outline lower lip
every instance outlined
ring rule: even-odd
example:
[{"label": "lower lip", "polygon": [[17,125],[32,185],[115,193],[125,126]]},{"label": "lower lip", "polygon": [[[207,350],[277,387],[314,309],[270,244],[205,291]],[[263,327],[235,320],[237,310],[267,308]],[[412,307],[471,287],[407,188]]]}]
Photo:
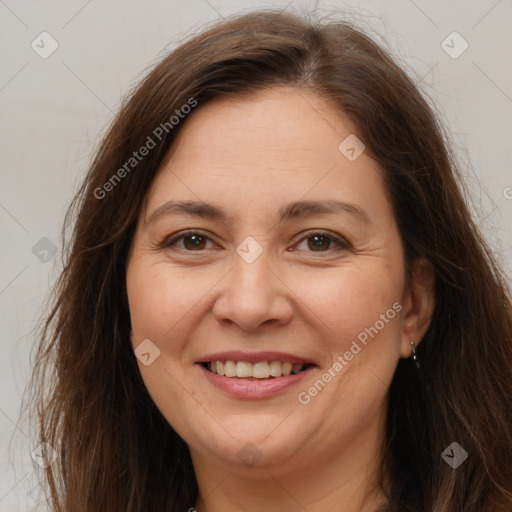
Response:
[{"label": "lower lip", "polygon": [[227,377],[211,372],[199,363],[199,366],[210,383],[225,393],[235,397],[247,399],[261,399],[275,396],[297,384],[308,375],[314,368],[313,366],[306,369],[297,374],[258,380],[247,380]]}]

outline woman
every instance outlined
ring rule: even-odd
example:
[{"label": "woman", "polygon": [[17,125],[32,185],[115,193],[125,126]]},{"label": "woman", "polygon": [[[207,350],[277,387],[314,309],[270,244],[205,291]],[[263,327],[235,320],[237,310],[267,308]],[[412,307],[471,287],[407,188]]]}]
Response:
[{"label": "woman", "polygon": [[456,171],[433,113],[405,73],[369,38],[346,23],[315,24],[286,13],[256,12],[221,23],[173,51],[150,72],[123,106],[109,130],[66,219],[75,222],[66,265],[55,292],[56,302],[43,330],[33,385],[38,394],[41,440],[58,450],[59,458],[45,470],[53,507],[58,512],[127,511],[310,510],[444,512],[509,512],[512,508],[512,326],[510,294],[464,203]]}]

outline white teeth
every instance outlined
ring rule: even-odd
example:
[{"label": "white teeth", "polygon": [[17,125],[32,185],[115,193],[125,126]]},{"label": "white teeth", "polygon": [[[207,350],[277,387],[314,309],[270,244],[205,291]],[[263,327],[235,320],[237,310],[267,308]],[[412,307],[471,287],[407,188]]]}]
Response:
[{"label": "white teeth", "polygon": [[252,377],[253,375],[253,371],[251,363],[245,362],[237,362],[236,365],[236,376],[239,377]]},{"label": "white teeth", "polygon": [[284,363],[282,363],[282,374],[285,375],[290,375],[292,370],[292,363],[286,362]]},{"label": "white teeth", "polygon": [[230,377],[247,378],[266,379],[273,377],[287,376],[298,373],[304,369],[304,364],[300,363],[283,362],[279,361],[264,361],[253,364],[248,362],[242,361],[235,362],[236,361],[215,361],[208,363],[207,367],[212,373],[216,373],[222,376]]},{"label": "white teeth", "polygon": [[236,375],[236,363],[233,361],[226,361],[225,368],[225,376],[230,377],[235,377]]},{"label": "white teeth", "polygon": [[256,378],[268,378],[270,375],[269,366],[267,362],[266,361],[264,362],[260,362],[253,365],[253,377]]},{"label": "white teeth", "polygon": [[270,370],[270,375],[274,377],[278,377],[282,375],[282,365],[280,361],[273,361],[270,363],[269,372]]}]

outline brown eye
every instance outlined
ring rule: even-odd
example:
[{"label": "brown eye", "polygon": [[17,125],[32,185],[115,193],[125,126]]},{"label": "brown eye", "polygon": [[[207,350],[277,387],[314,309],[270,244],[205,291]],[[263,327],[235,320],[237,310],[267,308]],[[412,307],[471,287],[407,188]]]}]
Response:
[{"label": "brown eye", "polygon": [[199,252],[207,248],[207,243],[212,241],[205,235],[200,233],[194,232],[182,234],[164,242],[161,247],[165,248],[176,247],[180,249],[192,252]]},{"label": "brown eye", "polygon": [[350,249],[350,244],[342,238],[329,234],[321,232],[314,232],[304,237],[299,241],[298,247],[306,241],[306,246],[305,250],[309,252],[328,252],[334,248],[338,250]]},{"label": "brown eye", "polygon": [[191,235],[187,235],[183,237],[184,244],[183,244],[186,249],[189,250],[203,249],[206,243],[206,237],[196,234]]},{"label": "brown eye", "polygon": [[324,235],[314,235],[307,238],[308,242],[308,248],[314,251],[320,251],[329,249],[332,239]]}]

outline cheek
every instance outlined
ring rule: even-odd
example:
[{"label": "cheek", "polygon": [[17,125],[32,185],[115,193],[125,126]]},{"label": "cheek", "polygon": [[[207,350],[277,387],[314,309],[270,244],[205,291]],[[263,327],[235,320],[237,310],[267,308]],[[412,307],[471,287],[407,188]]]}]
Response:
[{"label": "cheek", "polygon": [[169,402],[175,404],[176,410],[181,411],[184,404],[183,388],[179,383],[181,376],[180,356],[186,336],[187,322],[182,321],[200,299],[201,291],[193,286],[186,288],[187,280],[179,277],[179,273],[171,270],[167,264],[149,262],[143,257],[133,258],[128,267],[126,281],[133,335],[132,344],[134,348],[145,339],[151,340],[160,350],[159,356],[147,366],[138,361],[138,367],[147,390],[157,406],[171,424],[180,423],[168,406]]},{"label": "cheek", "polygon": [[393,304],[399,303],[402,289],[402,282],[400,278],[393,279],[391,273],[386,273],[382,264],[381,269],[375,268],[372,272],[368,268],[360,267],[340,268],[335,271],[325,275],[317,274],[310,279],[296,279],[295,293],[322,324],[329,338],[335,343],[349,343],[365,330],[378,322],[377,327],[381,327],[381,315],[385,315],[385,320],[394,320],[385,323],[386,327],[391,325],[396,326],[397,306],[393,310]]},{"label": "cheek", "polygon": [[174,315],[179,314],[179,308],[169,307],[172,298],[170,289],[166,284],[165,276],[136,263],[130,265],[127,275],[127,288],[132,328],[136,338],[142,336],[157,340],[165,327],[170,328]]},{"label": "cheek", "polygon": [[137,337],[141,336],[163,341],[194,308],[200,302],[212,285],[212,279],[206,276],[202,277],[187,278],[186,273],[176,271],[167,263],[145,264],[143,259],[130,264],[127,274],[127,288],[132,326],[134,333]]}]

